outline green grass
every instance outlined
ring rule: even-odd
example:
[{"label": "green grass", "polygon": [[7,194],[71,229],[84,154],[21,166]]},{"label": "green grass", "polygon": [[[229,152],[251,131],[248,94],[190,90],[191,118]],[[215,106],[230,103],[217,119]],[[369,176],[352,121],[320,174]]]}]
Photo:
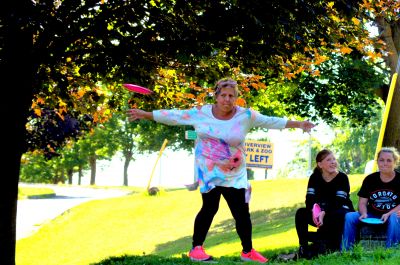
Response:
[{"label": "green grass", "polygon": [[[191,245],[191,239],[194,218],[201,206],[201,198],[198,191],[190,192],[186,190],[162,191],[158,196],[149,196],[144,191],[119,198],[92,201],[76,207],[42,227],[35,235],[17,241],[17,265],[56,265],[119,264],[123,265],[138,264],[188,264],[187,252]],[[294,217],[296,209],[304,204],[307,179],[253,181],[253,193],[250,207],[253,225],[253,244],[256,249],[270,258],[272,264],[279,264],[278,255],[295,251],[299,245],[294,225]],[[222,264],[230,264],[241,263],[238,256],[241,248],[230,211],[222,198],[219,211],[215,217],[205,243],[206,249]],[[350,253],[328,255],[312,261],[301,260],[294,264],[379,264],[383,259],[386,265],[394,259],[397,265],[400,258],[398,252],[389,252],[383,249],[379,254],[361,255]],[[363,176],[351,176],[352,192],[356,191],[361,183]]]},{"label": "green grass", "polygon": [[18,198],[19,200],[24,199],[29,199],[36,198],[34,199],[45,198],[50,198],[55,196],[55,192],[50,188],[40,187],[19,187],[18,192]]}]

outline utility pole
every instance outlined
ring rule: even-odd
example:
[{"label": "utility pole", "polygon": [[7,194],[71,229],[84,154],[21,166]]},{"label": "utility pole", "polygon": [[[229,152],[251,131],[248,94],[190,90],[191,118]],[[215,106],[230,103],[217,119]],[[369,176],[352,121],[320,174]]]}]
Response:
[{"label": "utility pole", "polygon": [[311,176],[312,172],[313,172],[312,167],[312,136],[310,131],[309,133],[308,150],[308,169],[306,173],[308,177]]}]

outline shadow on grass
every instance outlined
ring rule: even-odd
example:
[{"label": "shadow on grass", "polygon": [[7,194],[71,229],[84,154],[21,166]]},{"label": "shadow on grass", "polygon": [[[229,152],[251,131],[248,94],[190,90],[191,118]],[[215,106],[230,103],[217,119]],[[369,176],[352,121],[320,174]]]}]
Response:
[{"label": "shadow on grass", "polygon": [[43,199],[56,198],[56,194],[54,193],[50,193],[48,194],[32,195],[28,195],[22,198],[25,199]]},{"label": "shadow on grass", "polygon": [[[124,255],[126,256],[115,257],[111,257],[98,263],[94,263],[90,265],[168,265],[191,264],[203,264],[198,262],[192,262],[187,256],[182,256],[181,258],[163,257],[155,255],[132,256]],[[222,258],[216,260],[204,262],[202,263],[207,264],[214,264],[212,263],[228,265],[239,264],[245,264],[242,262],[238,260],[240,259],[235,260]]]},{"label": "shadow on grass", "polygon": [[[256,211],[251,213],[251,217],[253,226],[253,231],[252,236],[253,240],[259,238],[285,232],[295,227],[294,218],[296,210],[304,204],[297,204],[291,207],[278,208]],[[238,242],[239,238],[236,232],[235,223],[233,217],[214,225],[207,235],[206,244],[208,248],[224,243],[231,243]],[[191,245],[192,240],[191,236],[187,236],[175,240],[157,245],[156,248],[155,253],[165,256],[169,256],[178,255],[183,252],[187,252]]]},{"label": "shadow on grass", "polygon": [[[295,250],[294,248],[284,248],[272,249],[261,253],[266,256],[271,260],[267,264],[281,265],[285,264],[308,265],[315,264],[334,265],[341,264],[364,265],[376,264],[395,265],[399,265],[400,255],[400,247],[388,249],[379,248],[372,251],[367,251],[360,245],[358,245],[351,251],[341,253],[337,252],[320,256],[312,260],[301,259],[296,261],[282,261],[279,256]],[[145,255],[127,255],[110,257],[93,265],[165,265],[198,264],[189,260],[186,254],[191,243],[191,236],[187,236],[176,240],[160,244],[156,247],[155,254]],[[300,203],[290,207],[252,212],[253,232],[253,239],[262,238],[268,235],[272,235],[282,233],[294,228],[294,218],[296,210],[304,205]],[[222,243],[238,242],[239,238],[237,236],[233,219],[227,219],[213,226],[207,237],[207,247],[217,246]],[[241,264],[248,264],[241,261],[238,255],[232,256],[223,256],[215,259],[214,263],[226,265]]]},{"label": "shadow on grass", "polygon": [[[160,256],[147,255],[139,256],[133,256],[111,257],[95,265],[121,265],[144,264],[188,264],[190,261],[186,255],[181,253],[186,253],[190,247],[192,239],[191,236],[185,236],[172,241],[167,242],[157,245],[154,253]],[[295,211],[304,204],[300,203],[290,207],[269,209],[252,212],[251,216],[253,227],[253,239],[262,238],[266,236],[283,233],[295,227],[294,221]],[[237,243],[239,238],[236,232],[234,219],[230,218],[214,225],[207,235],[207,247],[209,248],[224,243]],[[286,253],[295,249],[283,248],[266,251],[261,253],[276,261],[279,254]],[[234,256],[228,256],[217,258],[218,264],[233,264],[242,263],[238,254]],[[168,258],[166,257],[177,257],[182,256],[182,258]]]},{"label": "shadow on grass", "polygon": [[[289,247],[271,250],[261,253],[267,256],[270,260],[269,264],[294,264],[298,265],[302,264],[306,265],[315,264],[334,265],[341,264],[366,265],[373,264],[398,265],[400,258],[400,249],[396,248],[392,250],[379,250],[367,253],[362,248],[358,248],[351,252],[335,253],[324,255],[312,261],[301,259],[297,261],[283,261],[279,260],[278,255],[293,252],[295,249]],[[93,265],[155,265],[196,264],[188,259],[187,255],[182,253],[187,253],[188,249],[191,245],[192,240],[191,236],[187,236],[165,243],[159,244],[154,252],[158,255],[146,255],[145,252],[142,256],[134,255],[128,255],[117,257],[111,257]],[[251,217],[253,225],[253,239],[260,238],[270,235],[282,233],[294,228],[294,217],[297,209],[304,206],[303,202],[290,207],[272,209],[252,212]],[[233,217],[214,225],[207,235],[207,247],[217,246],[222,243],[240,242],[236,232]],[[238,264],[247,264],[240,261],[239,256],[227,256],[216,259],[216,263],[225,265]],[[358,199],[357,194],[358,190],[352,192],[351,197],[353,205],[357,205]]]},{"label": "shadow on grass", "polygon": [[[337,252],[320,256],[312,260],[300,259],[296,261],[283,261],[272,258],[267,264],[281,265],[285,264],[308,265],[334,265],[341,264],[364,265],[376,264],[395,265],[399,265],[400,255],[399,247],[389,249],[378,249],[372,252],[371,251],[367,252],[361,248],[357,248],[350,252],[339,253]],[[183,254],[182,257],[166,257],[154,255],[132,256],[124,255],[126,256],[112,257],[91,265],[162,265],[199,264],[191,261],[185,256]],[[257,263],[248,263],[243,262],[238,258],[226,257],[222,257],[215,260],[213,263],[226,265],[241,264],[259,264]]]}]

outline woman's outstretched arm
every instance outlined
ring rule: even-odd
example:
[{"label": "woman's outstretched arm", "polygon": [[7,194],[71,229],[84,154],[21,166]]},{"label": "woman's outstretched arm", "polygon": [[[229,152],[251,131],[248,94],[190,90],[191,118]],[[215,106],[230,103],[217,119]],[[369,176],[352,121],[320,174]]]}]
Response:
[{"label": "woman's outstretched arm", "polygon": [[298,121],[288,120],[286,124],[285,128],[299,128],[306,132],[310,132],[313,127],[316,125],[309,121]]},{"label": "woman's outstretched arm", "polygon": [[130,109],[127,111],[128,119],[129,121],[133,121],[142,119],[153,120],[153,112],[149,112],[138,109]]}]

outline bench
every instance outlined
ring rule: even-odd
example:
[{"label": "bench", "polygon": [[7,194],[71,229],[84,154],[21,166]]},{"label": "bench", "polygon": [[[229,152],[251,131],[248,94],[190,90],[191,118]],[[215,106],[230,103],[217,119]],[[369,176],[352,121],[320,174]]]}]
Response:
[{"label": "bench", "polygon": [[378,247],[385,247],[386,245],[386,234],[387,226],[384,224],[366,224],[362,223],[361,225],[360,223],[359,234],[359,242],[362,246],[365,249],[370,250],[374,249]]}]

